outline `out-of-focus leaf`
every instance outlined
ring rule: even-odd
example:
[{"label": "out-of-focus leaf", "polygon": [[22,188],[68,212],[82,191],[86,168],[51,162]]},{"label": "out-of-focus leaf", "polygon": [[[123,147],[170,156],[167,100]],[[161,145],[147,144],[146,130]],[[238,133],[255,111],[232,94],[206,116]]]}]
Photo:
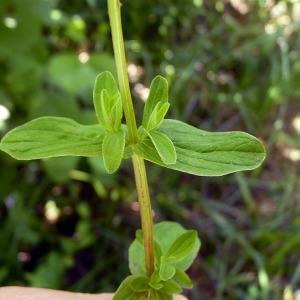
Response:
[{"label": "out-of-focus leaf", "polygon": [[127,277],[126,277],[124,281],[121,284],[116,292],[113,297],[113,300],[145,300],[149,299],[148,296],[148,292],[137,292],[132,289],[131,284],[134,279],[138,277],[131,275]]},{"label": "out-of-focus leaf", "polygon": [[70,179],[70,178],[69,174],[70,170],[75,169],[81,157],[77,156],[69,156],[67,157],[54,157],[46,159],[43,162],[43,166],[47,174],[51,180],[57,183],[60,183],[65,182]]},{"label": "out-of-focus leaf", "polygon": [[110,70],[115,74],[114,68],[115,69],[114,61],[112,57],[106,54],[92,54],[90,58],[87,62],[83,63],[78,59],[78,55],[71,53],[64,53],[53,56],[49,63],[48,68],[48,73],[50,82],[64,89],[70,93],[79,95],[83,96],[83,99],[90,99],[90,103],[92,100],[92,93],[94,81],[100,71]]},{"label": "out-of-focus leaf", "polygon": [[172,278],[174,275],[176,271],[175,267],[173,265],[169,264],[165,261],[165,257],[163,255],[161,258],[161,263],[159,272],[160,278],[164,281],[166,281]]}]

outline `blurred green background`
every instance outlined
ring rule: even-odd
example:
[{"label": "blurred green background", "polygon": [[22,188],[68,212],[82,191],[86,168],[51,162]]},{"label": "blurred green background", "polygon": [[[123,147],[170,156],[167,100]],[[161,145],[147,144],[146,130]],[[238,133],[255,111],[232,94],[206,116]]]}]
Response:
[{"label": "blurred green background", "polygon": [[[267,149],[267,158],[262,167],[254,171],[213,178],[191,176],[147,164],[149,182],[156,222],[164,220],[177,221],[187,228],[197,229],[202,242],[201,250],[189,273],[194,282],[194,290],[185,292],[190,300],[237,299],[296,299],[300,283],[300,119],[300,3],[296,0],[223,0],[157,1],[123,0],[122,14],[130,80],[139,122],[151,79],[160,73],[169,80],[171,105],[169,117],[179,119],[202,129],[212,131],[242,130],[261,138]],[[17,161],[0,152],[0,285],[20,285],[88,292],[114,291],[125,276],[129,274],[127,259],[128,247],[140,225],[139,215],[131,162],[126,160],[117,174],[106,175],[101,158],[84,159],[71,157],[32,161]],[[70,117],[83,124],[97,123],[92,104],[92,89],[96,75],[105,70],[115,71],[107,12],[106,0],[0,0],[0,133],[1,137],[9,130],[34,118],[47,115]]]}]

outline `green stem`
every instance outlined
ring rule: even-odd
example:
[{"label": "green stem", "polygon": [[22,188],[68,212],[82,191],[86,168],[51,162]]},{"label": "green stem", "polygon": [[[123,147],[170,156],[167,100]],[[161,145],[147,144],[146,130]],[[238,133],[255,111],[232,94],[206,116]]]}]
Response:
[{"label": "green stem", "polygon": [[125,55],[124,43],[122,29],[121,21],[120,4],[119,0],[107,0],[112,36],[113,45],[116,64],[117,69],[117,73],[119,85],[122,101],[126,122],[128,129],[129,140],[132,144],[136,144],[138,140],[138,135],[135,117],[132,101],[129,85],[126,60]]},{"label": "green stem", "polygon": [[[138,134],[129,85],[123,38],[121,22],[120,5],[119,0],[108,0],[108,6],[114,51],[116,63],[119,85],[126,122],[128,129],[129,141],[132,145],[136,145],[138,141]],[[153,227],[152,212],[147,180],[145,165],[143,158],[142,158],[134,154],[132,158],[133,162],[135,178],[140,206],[140,211],[143,235],[146,271],[148,277],[150,277],[154,271],[154,238]]]},{"label": "green stem", "polygon": [[154,246],[152,212],[147,180],[145,165],[143,158],[135,154],[132,156],[135,176],[135,178],[140,206],[140,211],[142,223],[142,227],[144,244],[145,259],[146,267],[146,272],[148,277],[152,277],[151,276],[154,270]]}]

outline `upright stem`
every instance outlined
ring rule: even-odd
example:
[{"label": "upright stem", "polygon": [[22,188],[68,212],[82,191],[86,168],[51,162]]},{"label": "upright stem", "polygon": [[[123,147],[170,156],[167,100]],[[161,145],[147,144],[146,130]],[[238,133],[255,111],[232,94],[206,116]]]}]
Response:
[{"label": "upright stem", "polygon": [[[107,0],[112,36],[115,57],[120,91],[121,95],[125,117],[128,128],[129,142],[133,145],[137,144],[138,140],[138,135],[132,100],[129,85],[126,63],[124,45],[121,22],[120,5],[119,0]],[[140,206],[140,211],[143,235],[146,271],[148,277],[150,277],[154,270],[154,236],[153,227],[152,212],[147,180],[145,165],[143,158],[142,158],[134,154],[132,158],[133,162],[135,178]]]},{"label": "upright stem", "polygon": [[150,277],[154,270],[154,246],[152,212],[147,180],[145,166],[143,158],[135,154],[134,154],[132,158],[133,162],[135,177],[140,206],[140,211],[142,226],[144,244],[144,248],[146,269],[147,276]]},{"label": "upright stem", "polygon": [[123,107],[126,121],[128,128],[128,132],[130,143],[136,144],[138,140],[138,135],[135,117],[132,101],[129,84],[125,54],[123,37],[121,21],[120,4],[119,0],[107,0],[112,36],[113,45],[118,78]]}]

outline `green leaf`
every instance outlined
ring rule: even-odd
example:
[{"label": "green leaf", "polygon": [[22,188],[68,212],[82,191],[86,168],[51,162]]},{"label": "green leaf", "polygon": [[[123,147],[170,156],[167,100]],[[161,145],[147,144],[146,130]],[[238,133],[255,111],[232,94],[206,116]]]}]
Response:
[{"label": "green leaf", "polygon": [[[111,130],[110,117],[109,118],[110,102],[109,104],[110,100],[107,90],[102,90],[100,96],[100,110],[97,109],[96,111],[97,117],[100,122],[100,123],[107,131]],[[118,94],[114,95],[117,96],[117,95]]]},{"label": "green leaf", "polygon": [[[179,236],[187,231],[178,223],[165,221],[166,222],[161,222],[154,225],[154,236],[155,240],[160,246],[163,254],[167,253],[168,250],[173,243]],[[186,270],[191,265],[197,254],[199,250],[200,246],[200,241],[197,236],[197,241],[193,249],[190,253],[186,258],[179,262],[174,264],[177,269]]]},{"label": "green leaf", "polygon": [[80,62],[76,53],[65,53],[57,53],[50,56],[50,59],[47,65],[47,77],[51,83],[67,91],[68,94],[76,95],[80,95],[83,101],[89,101],[91,93],[93,89],[95,77],[99,74],[99,70],[110,70],[116,75],[116,69],[114,59],[111,55],[103,52],[99,53],[90,53],[90,59],[84,64]]},{"label": "green leaf", "polygon": [[100,124],[92,125],[82,125],[70,119],[57,117],[43,117],[31,121],[12,130],[4,136],[0,144],[0,149],[17,159],[24,160],[36,159],[63,156],[98,156],[102,155],[102,145],[105,134],[105,130]]},{"label": "green leaf", "polygon": [[131,243],[131,244],[129,248],[129,267],[131,274],[139,276],[146,276],[145,260],[143,244],[141,243],[136,239]]},{"label": "green leaf", "polygon": [[102,126],[108,131],[117,131],[119,130],[121,126],[122,112],[122,105],[120,95],[119,93],[115,94],[114,97],[111,98],[108,93],[107,90],[102,90],[100,96],[100,109],[101,110],[97,111],[97,116]]},{"label": "green leaf", "polygon": [[154,241],[154,254],[155,264],[158,268],[160,265],[160,259],[163,253],[162,254],[162,250],[158,242],[156,241]]},{"label": "green leaf", "polygon": [[[155,244],[157,243],[159,246],[161,254],[159,258],[156,252],[155,257],[156,266],[160,267],[161,256],[165,254],[176,239],[182,234],[187,231],[179,224],[174,222],[161,222],[154,225],[154,234]],[[129,248],[129,267],[132,274],[140,276],[146,276],[145,263],[144,251],[143,246],[136,238],[132,243]],[[177,269],[186,270],[191,264],[195,258],[199,250],[200,246],[200,241],[197,237],[197,241],[193,249],[190,253],[186,258],[179,262],[174,264]],[[157,251],[157,247],[155,245],[155,251]]]},{"label": "green leaf", "polygon": [[134,149],[135,153],[139,155],[145,159],[162,166],[183,172],[201,176],[219,176],[242,170],[251,170],[259,166],[263,161],[265,157],[265,149],[259,140],[249,134],[241,132],[222,132],[212,133],[200,130],[182,122],[174,120],[164,120],[157,130],[167,136],[173,143],[176,151],[177,159],[175,164],[167,164],[163,162],[150,138],[145,138],[142,143],[138,144]]},{"label": "green leaf", "polygon": [[152,284],[156,284],[160,282],[161,280],[159,273],[159,270],[157,269],[152,273],[151,278],[151,279],[150,283]]},{"label": "green leaf", "polygon": [[157,111],[156,118],[156,124],[155,128],[151,129],[151,130],[155,129],[160,126],[160,125],[164,119],[165,116],[170,106],[170,104],[168,103],[164,103],[163,105],[159,105],[163,103],[161,102],[158,104],[159,108]]},{"label": "green leaf", "polygon": [[149,299],[148,296],[149,293],[147,292],[137,292],[132,289],[131,285],[132,281],[137,277],[135,276],[131,275],[127,277],[126,277],[124,281],[121,284],[116,292],[113,297],[113,300],[145,300]]},{"label": "green leaf", "polygon": [[123,114],[121,98],[120,94],[118,94],[112,99],[111,106],[111,110],[110,114],[112,122],[113,130],[117,131],[119,130],[121,126],[121,122]]},{"label": "green leaf", "polygon": [[168,84],[166,79],[160,76],[156,76],[153,80],[150,86],[150,90],[148,98],[145,105],[142,124],[145,129],[146,129],[148,128],[148,124],[153,111],[157,106],[157,105],[160,101],[162,105],[168,102]]},{"label": "green leaf", "polygon": [[158,153],[162,161],[166,164],[174,164],[176,161],[176,154],[174,146],[171,140],[164,134],[160,132],[156,131],[150,131],[152,132],[148,132],[148,134]]},{"label": "green leaf", "polygon": [[46,172],[47,176],[49,176],[53,182],[60,183],[66,182],[70,180],[70,172],[72,169],[76,169],[79,161],[80,161],[80,157],[78,156],[68,156],[66,157],[56,157],[48,158],[43,160],[43,168]]},{"label": "green leaf", "polygon": [[172,281],[169,280],[163,283],[163,287],[159,290],[162,292],[164,292],[168,294],[177,294],[182,292],[182,288],[179,285]]},{"label": "green leaf", "polygon": [[110,72],[106,71],[99,74],[96,79],[95,82],[93,94],[94,100],[94,105],[99,105],[100,95],[103,89],[107,90],[108,94],[109,94],[110,98],[112,98],[117,94],[119,93],[118,87],[116,82],[113,76]]},{"label": "green leaf", "polygon": [[150,281],[148,277],[140,276],[136,277],[131,281],[131,287],[134,291],[139,292],[144,292],[150,290],[149,281]]},{"label": "green leaf", "polygon": [[152,300],[171,300],[173,299],[172,295],[168,294],[164,292],[159,291],[161,290],[151,289],[150,292],[150,297],[147,299]]},{"label": "green leaf", "polygon": [[103,154],[104,164],[106,169],[108,173],[112,173],[116,171],[120,165],[123,156],[125,144],[125,135],[124,131],[121,130],[116,132],[115,131],[107,132],[106,136],[104,137],[103,144]]},{"label": "green leaf", "polygon": [[[110,116],[111,109],[112,107],[111,103],[111,99],[114,99],[119,92],[115,79],[111,73],[106,71],[106,72],[101,73],[97,76],[94,87],[93,94],[93,99],[94,105],[98,119],[101,124],[106,124],[107,120]],[[106,91],[105,96],[102,94],[105,89]],[[105,114],[108,115],[106,119]]]},{"label": "green leaf", "polygon": [[89,62],[83,64],[78,60],[78,56],[74,53],[57,53],[49,57],[50,58],[47,65],[47,77],[51,84],[53,84],[67,91],[68,94],[75,94],[85,96],[87,91],[91,92],[93,87],[93,82],[97,72]]},{"label": "green leaf", "polygon": [[150,132],[151,131],[159,127],[163,120],[169,108],[170,104],[168,103],[161,104],[163,103],[161,102],[159,102],[154,109],[151,114],[148,122],[146,125],[147,126],[145,129]]},{"label": "green leaf", "polygon": [[194,286],[193,285],[189,276],[183,271],[179,269],[176,269],[176,273],[175,274],[172,278],[172,282],[173,281],[183,288],[187,288],[190,289]]},{"label": "green leaf", "polygon": [[197,239],[197,232],[194,230],[189,230],[178,237],[172,244],[165,255],[165,261],[170,264],[173,264],[177,262],[182,260],[189,255],[189,253],[194,250],[193,249],[196,243]]},{"label": "green leaf", "polygon": [[156,290],[160,290],[163,286],[164,285],[160,282],[152,282],[152,280],[149,284],[149,286]]},{"label": "green leaf", "polygon": [[159,272],[160,278],[164,281],[166,281],[172,278],[174,275],[176,271],[175,267],[172,265],[166,262],[166,260],[164,256],[161,257],[161,262]]},{"label": "green leaf", "polygon": [[[124,150],[123,157],[125,159],[132,157],[133,153],[133,150],[131,146],[130,145],[126,145]],[[126,125],[122,125],[122,129],[124,126],[128,126]]]},{"label": "green leaf", "polygon": [[[158,267],[159,267],[160,263],[160,260],[162,255],[162,251],[160,245],[156,242],[158,241],[154,241],[154,254],[155,266]],[[143,240],[142,231],[143,230],[139,229],[137,230],[136,231],[136,239],[135,239],[142,247],[143,245]]]},{"label": "green leaf", "polygon": [[136,239],[142,246],[143,244],[143,234],[141,229],[137,229],[139,230],[136,230],[135,237],[136,235]]}]

